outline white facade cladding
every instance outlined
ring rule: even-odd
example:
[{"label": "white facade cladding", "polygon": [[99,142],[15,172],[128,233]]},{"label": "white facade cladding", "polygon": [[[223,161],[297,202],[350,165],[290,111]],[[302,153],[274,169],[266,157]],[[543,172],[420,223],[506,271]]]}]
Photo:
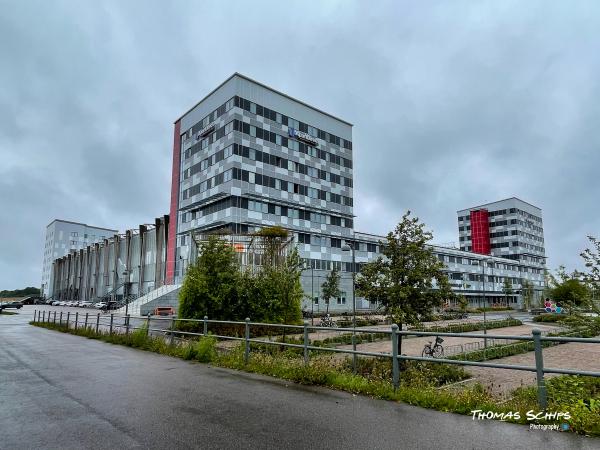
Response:
[{"label": "white facade cladding", "polygon": [[52,297],[53,276],[52,267],[53,261],[66,255],[70,252],[82,249],[91,244],[97,243],[117,233],[117,230],[109,229],[87,225],[87,224],[57,219],[51,222],[46,228],[46,232],[42,272],[41,295],[45,297]]},{"label": "white facade cladding", "polygon": [[[180,185],[177,224],[176,283],[180,281],[189,257],[191,234],[222,228],[239,233],[250,233],[264,226],[281,225],[294,233],[302,258],[324,261],[324,267],[341,266],[342,260],[350,258],[342,252],[342,243],[353,235],[352,125],[346,122],[238,74],[234,75],[181,118],[181,150]],[[305,291],[310,292],[315,276],[302,278]],[[351,295],[351,280],[342,280],[343,289]],[[338,300],[342,306],[350,303],[350,298],[346,294]]]},{"label": "white facade cladding", "polygon": [[529,264],[534,267],[544,268],[546,260],[543,228],[542,209],[514,197],[458,211],[458,225],[460,245],[461,249],[469,251],[473,250],[473,233],[471,219],[471,211],[486,211],[488,218],[487,234],[489,238],[491,255],[498,256]]},{"label": "white facade cladding", "polygon": [[169,215],[155,219],[154,224],[141,225],[136,229],[127,230],[124,234],[114,234],[105,237],[100,241],[77,249],[73,249],[66,255],[55,260],[52,265],[53,280],[49,296],[57,300],[94,300],[106,297],[121,300],[125,297],[131,299],[152,291],[165,283],[166,261],[166,244],[168,237],[168,227]]},{"label": "white facade cladding", "polygon": [[[467,298],[471,306],[491,306],[496,305],[517,308],[523,307],[523,299],[521,293],[522,281],[526,280],[532,284],[534,301],[539,300],[545,287],[545,270],[536,265],[525,262],[519,262],[512,259],[480,254],[446,246],[431,245],[433,252],[440,261],[444,263],[445,269],[454,292]],[[370,260],[379,255],[381,247],[378,242],[385,242],[385,237],[356,232],[355,236],[358,242],[365,242],[359,246],[364,249],[371,241],[371,252],[357,252],[357,264],[361,264]],[[512,295],[505,295],[503,288],[506,279],[512,288]]]},{"label": "white facade cladding", "polygon": [[[307,269],[303,272],[302,284],[307,297],[303,309],[323,311],[326,305],[320,294],[321,286],[330,270],[335,267],[341,271],[341,296],[329,304],[331,310],[352,310],[352,252],[341,250],[347,242],[355,244],[355,256],[358,267],[378,256],[383,237],[354,232],[353,199],[353,156],[351,124],[262,84],[236,73],[219,86],[178,120],[175,127],[178,140],[174,160],[180,163],[173,180],[178,180],[176,229],[175,283],[180,283],[190,258],[191,234],[226,228],[234,233],[250,233],[264,226],[280,225],[292,232]],[[531,280],[538,297],[544,285],[543,258],[517,260],[502,251],[494,252],[492,257],[470,252],[464,244],[463,249],[434,247],[434,252],[444,263],[454,290],[466,296],[472,305],[485,304],[506,303],[513,307],[521,304],[521,279]],[[538,214],[525,206],[513,205],[515,198],[497,203],[509,212],[514,208],[532,215]],[[506,278],[514,288],[515,295],[508,299],[501,290]],[[357,309],[373,307],[366,300],[357,298]],[[503,225],[499,223],[495,227],[504,232]],[[492,235],[492,243],[502,242]],[[461,245],[466,235],[461,231]]]}]

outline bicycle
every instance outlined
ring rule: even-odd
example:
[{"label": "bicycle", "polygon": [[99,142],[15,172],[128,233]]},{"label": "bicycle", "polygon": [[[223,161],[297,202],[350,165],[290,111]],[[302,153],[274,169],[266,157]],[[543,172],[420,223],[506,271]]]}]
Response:
[{"label": "bicycle", "polygon": [[324,327],[333,328],[337,327],[337,323],[333,321],[333,319],[328,315],[321,317],[321,319],[319,325],[320,327]]},{"label": "bicycle", "polygon": [[435,338],[435,343],[432,348],[432,342],[430,342],[424,346],[422,353],[422,357],[442,358],[444,355],[444,350],[441,344],[444,340],[438,336]]}]

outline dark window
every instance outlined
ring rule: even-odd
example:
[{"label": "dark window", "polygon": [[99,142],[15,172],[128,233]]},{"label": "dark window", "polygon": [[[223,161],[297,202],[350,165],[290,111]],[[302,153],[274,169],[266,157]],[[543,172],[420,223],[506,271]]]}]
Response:
[{"label": "dark window", "polygon": [[341,239],[333,238],[331,238],[331,247],[337,248],[341,248]]},{"label": "dark window", "polygon": [[310,234],[302,233],[298,233],[298,242],[304,244],[310,244],[311,242],[311,238]]}]

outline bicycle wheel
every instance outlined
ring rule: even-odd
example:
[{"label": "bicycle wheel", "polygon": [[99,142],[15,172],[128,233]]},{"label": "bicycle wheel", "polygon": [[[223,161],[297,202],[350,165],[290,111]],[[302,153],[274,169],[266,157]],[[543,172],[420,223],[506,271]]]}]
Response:
[{"label": "bicycle wheel", "polygon": [[443,358],[444,354],[444,351],[442,346],[440,345],[435,345],[433,349],[433,355],[431,355],[435,358]]},{"label": "bicycle wheel", "polygon": [[427,346],[423,349],[421,357],[430,357],[431,355],[431,350],[429,346]]}]

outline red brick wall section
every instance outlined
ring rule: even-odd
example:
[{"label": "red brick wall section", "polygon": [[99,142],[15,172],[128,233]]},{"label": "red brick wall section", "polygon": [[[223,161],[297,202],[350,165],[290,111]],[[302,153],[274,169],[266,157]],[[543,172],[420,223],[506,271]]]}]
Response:
[{"label": "red brick wall section", "polygon": [[178,219],[179,202],[181,150],[180,145],[181,141],[180,134],[180,121],[175,123],[174,131],[173,152],[172,179],[170,209],[170,215],[166,259],[166,284],[174,284],[176,249],[176,242]]},{"label": "red brick wall section", "polygon": [[489,255],[491,252],[489,225],[489,219],[488,210],[481,210],[470,211],[471,231],[472,251],[476,253]]}]

